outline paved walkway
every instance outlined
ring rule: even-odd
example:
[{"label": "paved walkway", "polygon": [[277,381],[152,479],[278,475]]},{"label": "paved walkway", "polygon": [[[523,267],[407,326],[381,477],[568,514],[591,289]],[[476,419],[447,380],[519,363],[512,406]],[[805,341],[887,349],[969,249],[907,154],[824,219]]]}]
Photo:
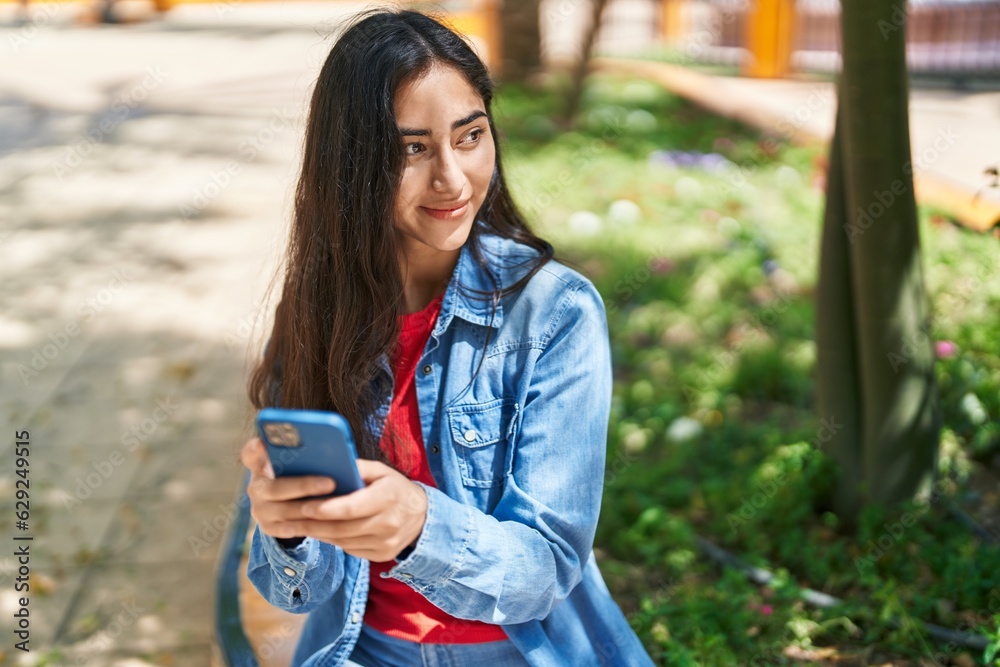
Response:
[{"label": "paved walkway", "polygon": [[[163,22],[121,27],[77,28],[73,3],[47,7],[53,14],[26,27],[0,27],[0,285],[0,382],[0,427],[8,453],[0,462],[0,536],[31,535],[30,655],[15,650],[9,631],[0,645],[0,664],[28,665],[57,648],[67,665],[207,665],[212,664],[214,565],[242,470],[236,454],[251,431],[244,392],[247,345],[268,330],[262,299],[284,243],[309,91],[330,45],[312,25],[357,9],[352,3],[283,5],[280,18],[266,7],[219,3],[169,14]],[[1000,151],[980,155],[996,137],[994,97],[982,97],[983,114],[955,119],[961,139],[947,154],[997,160]],[[16,531],[14,432],[30,432],[31,511],[27,531]],[[18,565],[9,546],[0,557],[0,610],[8,630],[19,603],[14,587]],[[945,97],[915,106],[950,114],[968,114],[966,100]],[[0,23],[9,22],[14,5],[0,5]]]},{"label": "paved walkway", "polygon": [[[175,31],[156,26],[84,29],[54,24],[36,32],[12,55],[6,30],[0,30],[0,278],[0,360],[3,384],[0,423],[8,453],[0,464],[0,535],[14,535],[14,431],[30,431],[31,519],[31,658],[57,645],[73,665],[209,665],[213,639],[213,568],[242,470],[236,454],[250,432],[244,392],[245,347],[265,329],[260,303],[285,237],[308,91],[329,46],[311,31]],[[0,611],[6,619],[1,664],[29,664],[14,650],[9,629],[18,601],[12,584],[18,567],[9,545],[0,559]]]}]

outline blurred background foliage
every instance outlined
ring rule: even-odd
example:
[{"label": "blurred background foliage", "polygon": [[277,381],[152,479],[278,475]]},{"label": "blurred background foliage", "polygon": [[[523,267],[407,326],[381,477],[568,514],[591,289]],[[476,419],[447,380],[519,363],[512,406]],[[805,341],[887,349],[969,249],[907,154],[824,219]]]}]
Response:
[{"label": "blurred background foliage", "polygon": [[[903,664],[937,654],[936,664],[975,664],[983,655],[968,648],[932,645],[914,619],[987,635],[999,642],[1000,546],[970,531],[945,510],[950,505],[977,510],[981,521],[994,521],[996,474],[987,464],[1000,458],[1000,285],[982,273],[995,271],[996,239],[956,227],[939,211],[920,208],[920,225],[938,360],[936,367],[944,413],[941,482],[932,504],[866,509],[855,531],[845,531],[834,514],[813,512],[829,485],[833,467],[821,448],[825,432],[814,411],[814,301],[823,200],[824,151],[775,142],[734,121],[717,118],[646,81],[594,76],[588,79],[577,129],[558,133],[559,82],[536,88],[506,84],[497,101],[497,114],[509,176],[519,203],[542,235],[591,279],[605,297],[616,373],[602,515],[596,540],[603,573],[651,652],[663,665],[785,664],[828,661],[839,664]],[[722,570],[698,555],[697,534],[778,575],[771,586],[760,588],[734,569]],[[842,598],[846,604],[829,609],[810,608],[800,597],[806,587]]]}]

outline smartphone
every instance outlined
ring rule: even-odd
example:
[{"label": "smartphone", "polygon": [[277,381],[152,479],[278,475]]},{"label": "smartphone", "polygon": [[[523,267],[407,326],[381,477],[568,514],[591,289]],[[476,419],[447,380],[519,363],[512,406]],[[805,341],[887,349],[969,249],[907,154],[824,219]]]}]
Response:
[{"label": "smartphone", "polygon": [[276,477],[315,475],[330,477],[336,481],[335,490],[331,494],[307,496],[302,498],[325,498],[347,494],[364,487],[357,466],[357,453],[350,426],[342,416],[335,412],[272,408],[264,408],[259,411],[256,420],[259,436],[264,444]]}]

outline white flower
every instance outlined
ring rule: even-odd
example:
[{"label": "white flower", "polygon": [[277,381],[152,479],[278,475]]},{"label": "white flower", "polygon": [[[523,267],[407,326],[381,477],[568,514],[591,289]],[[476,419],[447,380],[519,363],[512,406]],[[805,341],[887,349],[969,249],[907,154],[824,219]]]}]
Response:
[{"label": "white flower", "polygon": [[641,208],[633,201],[625,199],[620,199],[615,201],[610,205],[608,216],[611,221],[620,224],[633,224],[639,221],[642,216]]},{"label": "white flower", "polygon": [[584,235],[594,235],[601,231],[603,224],[601,218],[593,212],[587,211],[577,211],[570,215],[567,223],[571,231],[577,234]]},{"label": "white flower", "polygon": [[689,441],[701,435],[703,428],[700,422],[692,418],[686,416],[682,416],[673,421],[668,428],[666,435],[667,439],[675,443],[681,443]]}]

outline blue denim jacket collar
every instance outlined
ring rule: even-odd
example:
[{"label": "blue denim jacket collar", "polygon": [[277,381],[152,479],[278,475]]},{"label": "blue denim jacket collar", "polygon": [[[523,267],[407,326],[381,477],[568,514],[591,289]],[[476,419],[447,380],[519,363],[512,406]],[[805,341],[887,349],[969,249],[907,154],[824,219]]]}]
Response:
[{"label": "blue denim jacket collar", "polygon": [[[507,254],[508,240],[493,233],[483,221],[477,220],[481,250],[491,264],[497,268],[496,272],[485,269],[474,259],[469,243],[463,244],[455,267],[444,294],[440,311],[428,344],[428,350],[432,351],[437,345],[437,341],[444,333],[455,317],[480,326],[498,329],[503,325],[504,313],[502,301],[497,300],[495,313],[491,315],[493,304],[489,297],[469,290],[488,292],[494,289],[494,282],[498,292],[511,280],[508,275]],[[391,391],[368,419],[369,429],[380,434],[391,403]],[[388,377],[393,377],[388,354],[382,354],[379,358],[379,366]]]},{"label": "blue denim jacket collar", "polygon": [[[466,243],[462,246],[458,260],[445,293],[437,323],[432,333],[435,337],[441,335],[449,325],[454,315],[474,324],[500,329],[504,316],[502,304],[498,302],[496,306],[496,312],[491,316],[493,305],[488,296],[467,292],[467,288],[488,292],[494,289],[491,273],[498,290],[503,289],[505,275],[502,269],[496,273],[488,272],[476,262],[470,249],[470,244]],[[481,220],[476,222],[480,227],[479,238],[482,251],[499,267],[504,267],[505,247],[501,237],[489,233],[488,228]]]},{"label": "blue denim jacket collar", "polygon": [[[503,238],[491,232],[483,221],[477,220],[481,248],[487,259],[500,269],[492,273],[478,264],[473,256],[468,242],[461,247],[459,257],[442,300],[441,309],[431,335],[432,339],[439,338],[451,323],[454,316],[476,325],[500,329],[504,320],[504,311],[502,301],[497,300],[495,313],[491,314],[494,305],[488,296],[469,291],[489,292],[494,289],[494,281],[498,292],[511,281],[506,270],[507,244]],[[379,360],[382,369],[391,375],[389,357],[383,354]]]}]

